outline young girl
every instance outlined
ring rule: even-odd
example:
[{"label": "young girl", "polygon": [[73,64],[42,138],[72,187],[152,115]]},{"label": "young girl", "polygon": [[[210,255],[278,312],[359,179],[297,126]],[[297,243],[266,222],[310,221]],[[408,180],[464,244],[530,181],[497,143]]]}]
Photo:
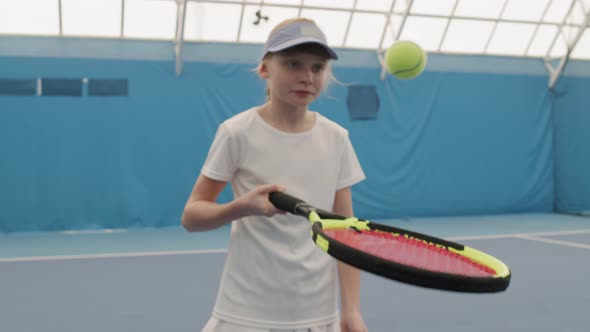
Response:
[{"label": "young girl", "polygon": [[[350,187],[365,177],[345,129],[307,108],[323,91],[330,72],[329,61],[338,57],[327,44],[325,36],[313,21],[300,18],[281,22],[269,35],[258,71],[259,76],[267,81],[267,103],[237,114],[220,125],[199,177],[184,209],[182,224],[188,231],[206,231],[231,222],[231,240],[213,314],[202,332],[267,332],[271,331],[324,332],[367,332],[360,313],[359,296],[360,273],[357,269],[336,261],[314,245],[309,236],[310,226],[308,220],[279,211],[269,202],[268,194],[273,191],[285,191],[323,209],[331,210],[342,215],[353,215]],[[235,199],[226,205],[215,201],[227,182],[231,182]],[[338,279],[340,286],[341,311],[339,316],[337,298]]]}]

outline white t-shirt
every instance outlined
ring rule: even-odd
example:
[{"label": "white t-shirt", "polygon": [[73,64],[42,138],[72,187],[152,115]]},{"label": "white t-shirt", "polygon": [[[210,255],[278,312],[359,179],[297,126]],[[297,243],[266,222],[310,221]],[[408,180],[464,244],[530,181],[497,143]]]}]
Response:
[{"label": "white t-shirt", "polygon": [[[336,262],[323,251],[315,246],[310,236],[310,224],[305,218],[287,214],[270,217],[250,216],[232,222],[230,244],[213,313],[213,317],[241,325],[274,329],[296,329],[326,324],[338,319]],[[336,191],[362,181],[365,177],[348,136],[347,130],[316,112],[314,128],[302,133],[285,133],[267,124],[258,113],[258,108],[253,108],[236,115],[220,125],[202,170],[202,174],[211,179],[230,182],[236,198],[263,184],[277,184],[286,188],[288,193],[322,209],[332,210]]]}]

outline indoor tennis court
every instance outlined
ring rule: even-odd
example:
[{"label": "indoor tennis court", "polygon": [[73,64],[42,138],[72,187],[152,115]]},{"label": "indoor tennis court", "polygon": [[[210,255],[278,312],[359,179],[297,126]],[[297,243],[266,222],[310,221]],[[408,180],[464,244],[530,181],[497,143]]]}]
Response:
[{"label": "indoor tennis court", "polygon": [[[179,220],[220,123],[248,108],[265,102],[265,82],[255,72],[266,39],[274,25],[290,17],[305,17],[315,20],[340,58],[331,65],[336,81],[309,107],[345,128],[367,178],[351,188],[355,216],[465,244],[495,256],[511,268],[510,285],[506,291],[489,294],[470,294],[417,287],[361,272],[361,310],[369,331],[541,331],[586,332],[589,326],[590,290],[586,285],[590,270],[590,114],[587,105],[587,86],[590,82],[590,1],[584,0],[348,0],[344,1],[296,0],[180,0],[0,0],[0,331],[200,331],[212,312],[230,242],[229,224],[208,232],[186,232]],[[412,40],[427,53],[426,69],[413,79],[399,79],[387,71],[383,59],[386,49],[399,40]],[[231,202],[233,195],[229,184],[220,194],[218,203]]]},{"label": "indoor tennis court", "polygon": [[[4,235],[0,238],[0,257],[2,331],[133,331],[199,331],[211,313],[225,256],[229,226],[210,233],[187,233],[176,228],[108,231],[66,232],[33,232]],[[441,331],[496,331],[500,329],[512,331],[586,331],[590,320],[587,314],[590,292],[586,286],[590,243],[590,228],[585,218],[545,213],[458,218],[433,218],[413,220],[386,220],[397,225],[457,240],[496,255],[510,265],[513,274],[511,284],[506,292],[494,294],[468,294],[426,289],[394,282],[368,274],[362,274],[362,308],[369,331],[423,331],[434,329]]]}]

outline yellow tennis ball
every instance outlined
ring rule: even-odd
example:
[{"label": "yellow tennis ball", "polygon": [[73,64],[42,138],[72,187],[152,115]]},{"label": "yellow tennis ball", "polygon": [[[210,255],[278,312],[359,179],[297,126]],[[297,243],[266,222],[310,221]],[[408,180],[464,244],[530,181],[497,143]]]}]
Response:
[{"label": "yellow tennis ball", "polygon": [[411,79],[420,75],[425,67],[427,60],[427,55],[419,45],[411,41],[397,41],[385,52],[385,63],[388,71],[398,78],[403,79]]}]

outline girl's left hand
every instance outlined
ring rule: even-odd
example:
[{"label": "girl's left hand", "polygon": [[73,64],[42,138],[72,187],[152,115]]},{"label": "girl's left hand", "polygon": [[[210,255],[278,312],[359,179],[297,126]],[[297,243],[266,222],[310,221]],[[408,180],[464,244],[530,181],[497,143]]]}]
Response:
[{"label": "girl's left hand", "polygon": [[341,313],[341,321],[340,323],[341,327],[341,332],[369,332],[361,316],[360,312],[349,312],[347,313]]}]

